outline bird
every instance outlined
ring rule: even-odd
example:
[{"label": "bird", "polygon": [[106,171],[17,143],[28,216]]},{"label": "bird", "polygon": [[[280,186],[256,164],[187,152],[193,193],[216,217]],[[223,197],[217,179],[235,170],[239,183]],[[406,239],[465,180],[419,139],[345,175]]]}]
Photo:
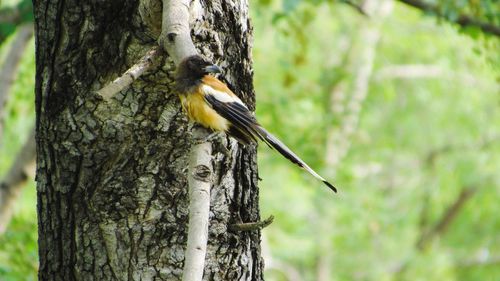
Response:
[{"label": "bird", "polygon": [[257,122],[256,118],[239,97],[230,90],[228,86],[213,75],[222,72],[221,68],[214,64],[209,60],[199,55],[192,55],[182,60],[177,67],[175,75],[174,89],[179,95],[182,107],[190,120],[200,124],[205,127],[217,132],[223,132],[234,138],[242,145],[249,145],[261,140],[271,148],[276,150],[287,159],[309,173],[314,177],[322,182],[333,191],[337,192],[337,188],[327,181],[311,168],[280,140],[269,132]]}]

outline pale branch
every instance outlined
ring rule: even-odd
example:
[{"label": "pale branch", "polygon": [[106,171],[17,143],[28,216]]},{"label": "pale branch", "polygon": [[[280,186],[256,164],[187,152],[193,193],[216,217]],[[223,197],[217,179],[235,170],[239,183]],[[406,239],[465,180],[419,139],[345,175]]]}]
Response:
[{"label": "pale branch", "polygon": [[[210,142],[206,141],[202,141],[193,145],[190,152],[190,160],[188,172],[189,194],[190,196],[188,233],[182,281],[201,281],[203,277],[207,244],[208,240],[208,232],[210,201],[210,192],[213,168],[211,162],[212,146]],[[166,50],[177,66],[183,59],[198,54],[190,35],[190,28],[189,26],[190,14],[189,10],[190,0],[163,0],[162,23],[162,30],[158,41],[160,46]],[[194,139],[205,139],[207,131],[203,129],[195,129],[193,133]]]},{"label": "pale branch", "polygon": [[453,19],[448,18],[439,8],[438,6],[428,2],[419,0],[398,0],[398,1],[428,13],[430,13],[442,18],[446,19],[451,22],[455,23],[463,27],[476,27],[480,29],[484,32],[495,36],[500,37],[500,26],[485,22],[479,20],[471,16],[463,14]]},{"label": "pale branch", "polygon": [[204,268],[207,245],[208,237],[209,211],[210,205],[210,193],[212,177],[211,157],[212,147],[209,142],[204,142],[193,146],[190,154],[188,182],[189,184],[189,196],[190,200],[188,234],[184,265],[183,278],[184,281],[202,280]]},{"label": "pale branch", "polygon": [[35,136],[35,129],[33,128],[25,143],[18,154],[14,163],[3,179],[0,183],[0,234],[6,230],[11,217],[14,203],[18,197],[23,186],[25,185],[28,178],[34,174],[36,153]]},{"label": "pale branch", "polygon": [[489,266],[496,265],[494,266],[500,265],[500,256],[492,256],[486,255],[488,256],[479,256],[475,258],[465,260],[457,262],[454,267],[462,268],[466,268],[482,266]]},{"label": "pale branch", "polygon": [[274,220],[274,216],[271,215],[270,217],[262,221],[253,222],[245,223],[241,223],[233,224],[229,226],[229,230],[234,231],[251,231],[260,230],[270,225]]},{"label": "pale branch", "polygon": [[330,102],[329,106],[331,114],[340,117],[341,123],[339,126],[330,126],[327,130],[326,153],[325,161],[329,167],[336,167],[349,151],[350,147],[350,138],[354,134],[359,122],[359,118],[363,103],[368,93],[369,83],[372,75],[374,62],[376,55],[376,48],[378,44],[380,36],[380,27],[385,19],[392,11],[392,1],[387,0],[382,2],[374,1],[366,1],[364,4],[365,10],[373,16],[368,20],[361,22],[357,34],[357,40],[352,43],[348,52],[346,60],[347,68],[352,69],[350,76],[352,76],[352,81],[345,79],[334,85],[329,98]]},{"label": "pale branch", "polygon": [[188,0],[163,0],[162,23],[162,30],[158,42],[160,46],[166,50],[177,66],[184,58],[197,54],[197,52],[190,35],[189,21],[190,17],[189,9],[190,1]]},{"label": "pale branch", "polygon": [[429,231],[422,233],[422,234],[416,245],[418,249],[422,250],[436,237],[443,234],[447,230],[448,226],[452,223],[457,216],[459,212],[465,204],[472,196],[475,192],[477,188],[471,187],[464,187],[457,198],[446,210],[441,217]]},{"label": "pale branch", "polygon": [[4,115],[3,110],[5,104],[8,98],[9,93],[12,86],[15,80],[15,76],[24,51],[27,45],[33,34],[33,24],[28,24],[22,25],[19,29],[18,33],[11,44],[10,48],[6,56],[3,64],[0,68],[0,139],[2,136],[2,125],[3,127],[2,116]]},{"label": "pale branch", "polygon": [[404,65],[392,65],[386,66],[380,69],[377,74],[376,77],[377,80],[388,79],[408,79],[431,78],[441,78],[445,74],[445,70],[441,67],[437,65],[413,64],[408,64]]},{"label": "pale branch", "polygon": [[[326,251],[322,253],[321,253],[319,257],[317,258],[316,273],[316,280],[319,281],[326,281],[331,280],[332,273],[332,269],[331,265],[333,264],[333,255],[332,251]],[[330,239],[328,244],[324,244],[321,246],[328,246],[328,250],[333,248],[333,246]]]},{"label": "pale branch", "polygon": [[121,76],[116,79],[101,89],[96,92],[106,100],[110,100],[116,94],[129,86],[142,75],[146,72],[151,69],[154,64],[154,59],[162,54],[163,52],[160,46],[155,46],[148,51],[139,61],[130,68]]}]

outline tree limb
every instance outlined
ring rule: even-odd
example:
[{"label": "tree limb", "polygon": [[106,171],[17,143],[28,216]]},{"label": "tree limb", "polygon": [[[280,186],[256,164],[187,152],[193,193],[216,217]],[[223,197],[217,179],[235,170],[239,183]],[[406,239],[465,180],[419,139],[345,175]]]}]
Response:
[{"label": "tree limb", "polygon": [[155,46],[150,50],[135,64],[122,75],[109,84],[96,92],[108,101],[115,95],[132,84],[136,80],[153,66],[153,59],[161,55],[165,49],[177,65],[184,58],[197,53],[196,49],[190,37],[189,18],[189,1],[184,0],[170,1],[163,0],[162,25],[162,30],[158,40],[159,46]]},{"label": "tree limb", "polygon": [[156,57],[160,56],[163,52],[160,46],[155,46],[148,51],[139,61],[130,68],[121,76],[116,79],[101,89],[96,92],[106,100],[110,100],[116,94],[129,86],[143,74],[151,68],[154,64],[153,62]]},{"label": "tree limb", "polygon": [[0,138],[2,137],[3,115],[3,109],[6,102],[9,94],[17,73],[17,69],[22,58],[23,53],[28,42],[33,34],[33,24],[29,23],[21,26],[17,35],[11,44],[9,51],[3,64],[0,69]]},{"label": "tree limb", "polygon": [[271,215],[270,217],[262,221],[253,222],[245,223],[241,223],[233,224],[229,226],[229,230],[234,231],[251,231],[260,230],[270,225],[274,220],[274,216]]},{"label": "tree limb", "polygon": [[25,184],[30,175],[35,173],[30,170],[34,171],[36,154],[35,141],[35,130],[33,129],[25,143],[18,154],[14,163],[4,178],[0,183],[0,234],[6,230],[12,214],[12,207],[18,196],[21,189]]},{"label": "tree limb", "polygon": [[500,26],[493,25],[493,24],[481,21],[472,17],[468,15],[460,15],[455,19],[451,19],[447,18],[445,14],[441,11],[438,6],[424,1],[416,0],[397,0],[400,2],[413,7],[421,10],[425,12],[429,12],[439,17],[444,18],[451,22],[453,22],[463,27],[476,27],[480,29],[484,32],[495,36],[500,37]]},{"label": "tree limb", "polygon": [[458,262],[454,265],[459,268],[467,268],[481,266],[487,266],[496,265],[500,264],[500,256],[489,256],[489,254],[483,256],[482,255],[474,258],[461,261]]},{"label": "tree limb", "polygon": [[210,143],[206,142],[194,145],[191,149],[188,180],[189,184],[189,196],[190,200],[189,211],[189,220],[187,244],[185,254],[185,258],[183,276],[183,281],[198,281],[202,280],[204,269],[205,259],[208,237],[209,212],[210,206],[210,194],[212,175],[212,168],[211,161],[212,147]]},{"label": "tree limb", "polygon": [[[188,234],[184,265],[183,278],[184,281],[197,281],[202,280],[205,262],[208,234],[209,213],[210,201],[210,191],[213,167],[211,162],[212,146],[210,142],[204,141],[193,145],[190,154],[189,174],[188,179],[190,200]],[[190,16],[189,9],[190,0],[163,0],[162,25],[162,31],[159,39],[159,43],[168,53],[177,66],[185,57],[198,54],[190,36],[189,20]],[[195,129],[193,135],[195,139],[202,139],[206,134],[206,130],[202,129]]]},{"label": "tree limb", "polygon": [[337,167],[341,160],[348,152],[350,148],[350,138],[355,132],[358,126],[360,113],[362,109],[362,105],[368,93],[369,82],[372,75],[374,62],[376,55],[376,50],[380,37],[380,26],[384,20],[392,11],[393,1],[366,1],[364,4],[366,11],[373,16],[369,20],[361,22],[356,36],[356,40],[351,45],[346,58],[346,68],[351,69],[350,76],[335,84],[331,91],[329,98],[329,107],[330,113],[340,120],[340,125],[336,126],[329,126],[327,130],[326,153],[325,161],[330,168]]},{"label": "tree limb", "polygon": [[437,222],[429,231],[423,233],[418,241],[416,245],[418,249],[422,250],[437,236],[442,234],[446,231],[448,227],[456,217],[461,209],[465,204],[472,196],[475,192],[477,188],[469,187],[464,187],[455,201],[450,205]]},{"label": "tree limb", "polygon": [[[431,229],[427,231],[423,231],[420,237],[415,246],[416,246],[417,251],[421,252],[425,250],[428,245],[437,237],[444,234],[449,226],[454,220],[457,216],[460,211],[465,204],[472,196],[476,192],[477,188],[473,187],[463,187],[459,195],[455,201],[448,207],[441,217],[434,225]],[[393,280],[403,280],[404,275],[408,268],[410,264],[410,260],[406,260],[401,262],[394,267],[394,269],[390,270],[394,275]]]}]

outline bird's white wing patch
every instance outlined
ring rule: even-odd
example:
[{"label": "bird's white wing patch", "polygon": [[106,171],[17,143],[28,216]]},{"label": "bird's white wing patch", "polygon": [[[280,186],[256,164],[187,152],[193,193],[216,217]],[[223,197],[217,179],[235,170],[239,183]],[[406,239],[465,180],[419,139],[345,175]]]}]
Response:
[{"label": "bird's white wing patch", "polygon": [[210,95],[212,96],[218,100],[223,103],[232,103],[232,102],[241,104],[242,105],[246,108],[248,107],[237,97],[236,96],[232,96],[224,92],[220,91],[217,90],[207,85],[202,85],[202,90],[205,94]]}]

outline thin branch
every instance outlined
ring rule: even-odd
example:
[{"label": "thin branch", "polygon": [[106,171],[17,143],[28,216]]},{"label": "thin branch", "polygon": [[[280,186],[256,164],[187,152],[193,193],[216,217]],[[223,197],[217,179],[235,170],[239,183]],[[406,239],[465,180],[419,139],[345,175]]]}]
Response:
[{"label": "thin branch", "polygon": [[329,126],[327,130],[326,153],[325,161],[330,168],[335,168],[350,150],[350,138],[355,132],[358,126],[359,118],[363,103],[368,93],[370,79],[372,75],[374,62],[376,55],[376,50],[380,37],[380,26],[392,10],[393,1],[366,1],[364,5],[366,9],[373,17],[368,21],[361,22],[357,36],[357,40],[352,43],[350,47],[347,59],[346,67],[351,69],[350,74],[351,80],[345,79],[340,82],[335,84],[329,96],[329,109],[332,115],[341,120],[340,126]]},{"label": "thin branch", "polygon": [[[417,251],[422,251],[437,237],[444,234],[450,224],[451,224],[467,201],[472,197],[476,190],[476,188],[464,187],[457,198],[446,210],[441,217],[429,231],[425,229],[428,223],[428,208],[430,197],[428,193],[425,194],[423,207],[422,208],[420,218],[420,224],[421,234],[416,244],[415,244]],[[471,144],[448,144],[441,147],[430,150],[424,157],[422,162],[429,166],[434,166],[436,160],[441,154],[459,151],[461,152],[471,150],[480,150],[488,148],[493,145],[498,144],[500,136],[495,135],[488,137],[483,137],[479,142]],[[409,265],[410,260],[407,260],[400,263],[390,270],[394,275],[394,280],[401,280]]]},{"label": "thin branch", "polygon": [[[210,201],[210,191],[213,167],[211,162],[212,146],[207,140],[196,144],[191,148],[188,180],[190,198],[188,234],[183,275],[183,281],[200,281],[203,277],[208,236],[209,213]],[[198,54],[190,36],[189,20],[190,16],[189,9],[190,0],[163,0],[162,25],[162,31],[159,40],[159,45],[163,47],[177,66],[185,57]],[[203,129],[194,130],[193,135],[195,139],[205,139],[207,131]]]},{"label": "thin branch", "polygon": [[154,59],[159,56],[163,54],[163,52],[160,46],[155,46],[148,51],[139,61],[130,68],[121,76],[116,79],[101,89],[96,92],[106,100],[110,100],[116,94],[129,86],[142,75],[146,72],[151,69],[154,64]]},{"label": "thin branch", "polygon": [[247,223],[241,223],[233,224],[229,226],[229,230],[234,231],[251,231],[260,230],[268,226],[273,222],[274,218],[275,217],[271,215],[270,217],[262,221],[253,222]]},{"label": "thin branch", "polygon": [[17,35],[11,45],[5,60],[3,64],[0,68],[0,139],[2,136],[2,127],[3,125],[2,119],[3,114],[4,116],[3,109],[6,102],[17,73],[17,69],[22,58],[23,53],[29,41],[33,34],[33,24],[26,24],[21,26],[19,30]]},{"label": "thin branch", "polygon": [[460,261],[455,264],[456,267],[460,268],[469,267],[486,266],[499,265],[500,263],[500,256],[488,256],[484,257],[482,256],[478,256],[478,257],[466,260]]},{"label": "thin branch", "polygon": [[465,204],[472,196],[475,192],[477,188],[469,187],[464,187],[455,201],[451,204],[432,228],[428,231],[423,233],[418,241],[416,245],[419,250],[423,250],[436,237],[445,233],[448,227],[454,220],[457,216],[459,212]]},{"label": "thin branch", "polygon": [[162,25],[162,31],[158,40],[159,46],[155,46],[150,50],[135,64],[122,75],[109,84],[96,92],[106,100],[110,100],[115,95],[129,86],[143,74],[152,68],[154,59],[163,54],[162,50],[167,50],[176,65],[184,58],[198,53],[190,37],[189,20],[189,1],[183,0],[172,1],[168,0],[163,0]]},{"label": "thin branch", "polygon": [[481,21],[472,17],[468,15],[460,15],[455,19],[450,19],[440,10],[438,6],[424,1],[416,0],[398,0],[398,1],[423,11],[431,13],[439,17],[446,19],[451,22],[453,22],[463,27],[476,27],[480,29],[484,32],[495,36],[500,37],[500,26],[493,25],[493,24]]},{"label": "thin branch", "polygon": [[212,176],[211,158],[212,150],[211,143],[205,142],[193,146],[191,151],[190,158],[188,182],[189,182],[189,199],[190,197],[188,234],[184,266],[183,281],[197,281],[202,280],[204,268],[208,236],[209,213],[210,203],[210,192]]},{"label": "thin branch", "polygon": [[377,74],[376,79],[407,79],[430,78],[441,78],[445,73],[444,69],[439,66],[435,65],[415,64],[408,65],[392,65],[386,66],[380,69]]},{"label": "thin branch", "polygon": [[12,215],[13,206],[20,193],[21,188],[25,185],[30,175],[34,174],[35,160],[36,156],[35,139],[35,131],[34,128],[17,156],[15,161],[6,175],[0,183],[0,234],[5,231]]},{"label": "thin branch", "polygon": [[[473,195],[477,189],[474,187],[464,187],[457,198],[446,210],[441,217],[434,225],[430,230],[426,232],[422,232],[421,236],[415,245],[418,252],[424,251],[427,247],[435,238],[444,234],[449,226],[454,221],[458,214],[465,204]],[[393,280],[404,280],[404,276],[410,265],[410,260],[408,259],[397,264],[390,272],[394,274]]]}]

